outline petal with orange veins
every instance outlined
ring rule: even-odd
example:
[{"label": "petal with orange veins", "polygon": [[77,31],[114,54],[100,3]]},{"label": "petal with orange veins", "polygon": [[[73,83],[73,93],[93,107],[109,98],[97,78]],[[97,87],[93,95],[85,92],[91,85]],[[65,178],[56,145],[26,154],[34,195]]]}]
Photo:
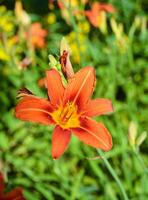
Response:
[{"label": "petal with orange veins", "polygon": [[46,81],[48,90],[48,95],[52,104],[57,105],[58,103],[58,105],[62,102],[64,91],[64,87],[62,83],[61,77],[58,71],[54,69],[50,69],[52,70],[48,70],[46,73],[46,77],[47,77]]},{"label": "petal with orange veins", "polygon": [[70,80],[66,89],[65,90],[64,97],[64,101],[65,103],[69,101],[70,102],[72,102],[79,106],[80,109],[86,102],[87,102],[89,98],[92,94],[94,88],[95,80],[95,73],[93,68],[88,66],[88,67],[83,68],[76,73]]},{"label": "petal with orange veins", "polygon": [[52,157],[53,159],[57,159],[58,158],[64,153],[68,146],[71,136],[71,134],[69,130],[65,130],[58,126],[56,126],[53,132],[52,139],[52,150],[51,148]]},{"label": "petal with orange veins", "polygon": [[110,134],[106,128],[102,123],[98,123],[95,121],[89,118],[81,118],[81,123],[80,128],[71,129],[72,133],[77,136],[79,140],[80,140],[86,144],[92,146],[92,147],[101,149],[105,151],[109,151],[112,147],[112,138]]},{"label": "petal with orange veins", "polygon": [[23,196],[23,189],[19,187],[17,188],[16,188],[9,192],[5,195],[4,194],[4,198],[2,199],[7,200],[25,200],[25,198]]},{"label": "petal with orange veins", "polygon": [[51,117],[50,114],[53,110],[53,106],[51,106],[50,102],[48,100],[41,98],[40,98],[33,96],[26,96],[19,102],[15,109],[15,114],[16,118],[17,118],[24,121],[37,122],[42,124],[49,125],[53,122]]},{"label": "petal with orange veins", "polygon": [[83,115],[91,117],[96,116],[103,115],[108,113],[113,112],[113,108],[111,100],[107,99],[103,99],[104,98],[100,99],[90,100],[88,102],[83,109]]}]

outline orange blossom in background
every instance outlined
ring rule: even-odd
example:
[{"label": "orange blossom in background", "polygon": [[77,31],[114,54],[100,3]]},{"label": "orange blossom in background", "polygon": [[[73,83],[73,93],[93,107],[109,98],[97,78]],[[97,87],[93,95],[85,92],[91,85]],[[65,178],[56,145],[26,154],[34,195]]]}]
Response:
[{"label": "orange blossom in background", "polygon": [[103,19],[102,18],[102,12],[106,12],[113,13],[115,12],[115,8],[110,4],[101,3],[97,2],[94,2],[92,5],[90,10],[88,10],[84,11],[86,16],[90,22],[94,27],[99,27],[101,24]]},{"label": "orange blossom in background", "polygon": [[36,23],[31,24],[31,26],[29,30],[26,34],[26,38],[30,39],[30,40],[32,44],[35,48],[44,48],[45,46],[45,38],[47,35],[47,31],[40,26],[42,25],[38,22],[34,22]]},{"label": "orange blossom in background", "polygon": [[25,198],[23,196],[23,189],[19,187],[16,188],[9,192],[4,194],[4,181],[2,173],[0,173],[0,200],[25,200]]}]

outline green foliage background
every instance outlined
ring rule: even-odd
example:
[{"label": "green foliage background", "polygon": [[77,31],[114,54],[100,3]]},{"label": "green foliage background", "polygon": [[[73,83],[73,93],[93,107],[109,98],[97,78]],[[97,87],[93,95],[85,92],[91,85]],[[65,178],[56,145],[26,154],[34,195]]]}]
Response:
[{"label": "green foliage background", "polygon": [[[57,20],[55,23],[48,25],[46,21],[46,16],[39,15],[34,11],[33,2],[26,1],[26,9],[30,10],[33,21],[39,20],[48,31],[47,44],[46,48],[35,51],[35,62],[31,66],[24,70],[19,70],[15,62],[13,52],[23,52],[27,55],[27,51],[22,44],[19,46],[15,45],[11,53],[9,61],[0,61],[0,162],[0,170],[4,171],[7,177],[6,188],[8,191],[16,186],[23,186],[26,200],[37,200],[48,199],[46,200],[61,199],[72,200],[76,199],[85,200],[113,200],[124,199],[116,182],[108,170],[102,159],[86,159],[98,156],[98,152],[94,149],[83,144],[73,137],[66,153],[58,160],[52,160],[50,153],[52,128],[36,124],[27,123],[17,120],[14,116],[14,108],[17,102],[16,97],[18,89],[24,86],[39,96],[46,97],[46,90],[38,88],[37,81],[44,76],[45,70],[49,68],[48,63],[48,54],[59,55],[59,46],[61,38],[71,32],[76,32],[77,28],[77,24],[67,24],[61,17],[60,12],[57,7],[53,12],[56,14]],[[131,120],[138,126],[138,136],[147,129],[148,112],[147,108],[148,102],[148,66],[147,62],[148,56],[148,34],[147,30],[143,31],[138,27],[133,34],[130,32],[135,16],[143,16],[147,17],[145,1],[122,0],[122,1],[109,0],[117,9],[116,19],[124,25],[125,34],[128,42],[124,52],[116,44],[116,40],[108,21],[108,33],[105,35],[98,29],[91,27],[90,31],[86,36],[85,45],[87,49],[87,53],[82,53],[80,63],[76,63],[72,53],[71,59],[75,71],[87,65],[91,65],[96,69],[97,81],[96,89],[93,98],[97,97],[110,98],[113,102],[115,112],[111,115],[97,118],[97,121],[102,121],[110,131],[113,137],[114,147],[110,152],[105,153],[105,156],[109,161],[119,178],[130,200],[144,200],[148,199],[147,169],[148,161],[147,154],[148,142],[145,140],[140,147],[135,149],[130,146],[128,138],[128,131]],[[15,24],[14,11],[6,11],[11,13],[13,22]],[[22,58],[19,53],[18,57]]]}]

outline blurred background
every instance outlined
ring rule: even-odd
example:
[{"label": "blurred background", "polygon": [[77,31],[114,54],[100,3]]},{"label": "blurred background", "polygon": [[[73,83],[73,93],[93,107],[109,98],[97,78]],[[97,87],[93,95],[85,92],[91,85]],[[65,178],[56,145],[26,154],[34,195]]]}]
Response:
[{"label": "blurred background", "polygon": [[81,68],[87,65],[93,66],[96,70],[97,80],[95,92],[93,97],[110,98],[113,102],[115,112],[108,116],[102,116],[96,119],[103,122],[112,134],[114,146],[110,152],[106,152],[105,156],[108,160],[119,178],[130,200],[148,200],[148,188],[147,179],[148,171],[147,167],[148,163],[148,141],[146,140],[147,134],[148,106],[148,47],[147,49],[148,42],[147,19],[148,4],[147,0],[123,0],[119,1],[115,0],[101,1],[77,0],[56,0],[46,0],[42,1],[38,0],[0,0],[0,113],[0,170],[5,175],[6,191],[10,190],[17,186],[24,187],[24,195],[27,200],[63,200],[61,199],[72,200],[78,199],[83,200],[117,200],[124,199],[116,181],[113,178],[102,159],[93,159],[99,154],[96,150],[83,144],[74,137],[72,139],[69,147],[65,154],[58,160],[52,160],[50,152],[52,128],[36,124],[23,122],[15,118],[14,113],[14,108],[17,103],[17,91],[24,86],[37,95],[43,97],[47,97],[42,81],[46,70],[50,68],[49,63],[48,55],[51,54],[59,61],[59,53],[60,42],[63,36],[67,39],[71,49],[71,61],[75,72]]}]

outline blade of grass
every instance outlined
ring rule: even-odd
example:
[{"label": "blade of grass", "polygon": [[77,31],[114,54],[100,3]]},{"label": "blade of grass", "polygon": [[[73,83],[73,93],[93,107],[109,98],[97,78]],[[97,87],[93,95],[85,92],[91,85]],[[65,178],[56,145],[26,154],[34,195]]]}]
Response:
[{"label": "blade of grass", "polygon": [[129,200],[129,199],[123,186],[119,178],[114,170],[107,159],[105,158],[104,154],[101,150],[97,149],[97,151],[101,157],[104,162],[104,163],[106,166],[108,170],[116,182],[119,187],[121,192],[123,196],[123,199],[125,200]]},{"label": "blade of grass", "polygon": [[71,200],[75,200],[77,198],[77,194],[80,192],[78,192],[81,182],[82,178],[84,174],[84,170],[81,170],[78,174],[76,178],[75,179],[74,184],[72,188],[71,195]]}]

